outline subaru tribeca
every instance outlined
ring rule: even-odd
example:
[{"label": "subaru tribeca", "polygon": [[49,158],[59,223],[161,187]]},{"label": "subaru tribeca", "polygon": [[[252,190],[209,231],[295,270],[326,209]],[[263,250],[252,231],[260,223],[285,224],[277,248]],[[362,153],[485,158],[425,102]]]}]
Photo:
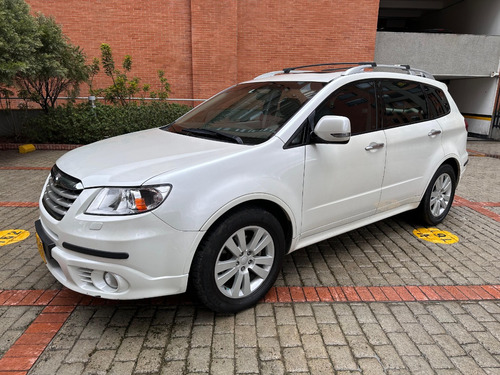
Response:
[{"label": "subaru tribeca", "polygon": [[40,218],[36,223],[39,251],[53,276],[68,288],[88,295],[111,299],[134,299],[182,293],[191,285],[204,305],[216,311],[235,312],[250,307],[264,297],[276,279],[286,254],[317,242],[412,209],[425,224],[436,225],[444,219],[451,207],[456,186],[465,170],[467,162],[465,122],[444,84],[437,81],[428,73],[405,66],[378,66],[374,63],[341,64],[332,64],[324,71],[303,70],[319,66],[306,66],[268,73],[224,90],[167,126],[106,139],[68,152],[57,161],[46,181],[40,200]]}]

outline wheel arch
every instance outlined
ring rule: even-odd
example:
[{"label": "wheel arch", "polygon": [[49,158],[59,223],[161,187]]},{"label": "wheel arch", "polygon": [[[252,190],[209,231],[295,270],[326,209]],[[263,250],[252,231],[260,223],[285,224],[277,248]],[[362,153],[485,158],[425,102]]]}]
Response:
[{"label": "wheel arch", "polygon": [[460,179],[460,165],[459,160],[453,157],[450,157],[444,161],[441,165],[450,165],[453,169],[455,173],[456,183],[457,185]]},{"label": "wheel arch", "polygon": [[189,257],[188,280],[187,290],[191,293],[195,293],[193,274],[194,259],[201,246],[210,234],[217,228],[218,224],[232,215],[243,212],[249,209],[261,209],[273,215],[278,221],[283,231],[285,243],[285,255],[289,252],[292,245],[294,229],[291,216],[282,206],[277,203],[267,199],[260,198],[260,199],[247,200],[231,206],[227,209],[223,211],[219,210],[220,215],[213,215],[212,220],[207,221],[204,226],[202,231],[203,235],[200,239],[195,249]]},{"label": "wheel arch", "polygon": [[[234,313],[250,307],[263,298],[278,276],[282,266],[287,247],[291,240],[286,233],[291,231],[291,223],[287,218],[284,210],[274,202],[263,200],[253,200],[238,204],[225,212],[214,221],[208,230],[203,233],[203,237],[194,253],[189,270],[188,283],[187,287],[189,292],[196,295],[203,304],[214,311]],[[251,235],[251,241],[247,242],[247,235]],[[243,243],[243,248],[239,239],[243,237]],[[226,245],[230,240],[233,245]],[[237,235],[238,239],[233,238]]]},{"label": "wheel arch", "polygon": [[293,215],[290,209],[285,209],[284,206],[274,201],[260,197],[228,205],[220,210],[209,219],[202,227],[202,231],[205,231],[204,237],[209,233],[211,228],[213,228],[221,221],[239,211],[243,211],[251,207],[261,209],[270,213],[277,218],[283,230],[283,233],[285,237],[286,249],[286,253],[288,253],[295,233],[296,233],[294,220],[293,219]]},{"label": "wheel arch", "polygon": [[[448,158],[440,164],[436,171],[435,170],[426,188],[418,206],[415,211],[419,217],[425,224],[434,226],[442,222],[447,215],[451,207],[459,177],[459,170],[460,166],[455,162],[453,158]],[[433,212],[432,206],[431,193],[434,188],[434,185],[438,178],[444,174],[443,172],[438,175],[438,172],[445,168],[452,170],[455,175],[455,180],[451,185],[450,199],[445,208],[440,202],[441,198],[436,200],[434,204],[439,204],[441,208],[444,208],[443,212],[439,211],[436,217]],[[438,195],[443,194],[443,190],[440,191],[441,187],[437,190]]]},{"label": "wheel arch", "polygon": [[461,168],[460,163],[456,157],[452,156],[448,156],[447,158],[443,159],[443,161],[434,168],[427,178],[425,188],[420,197],[421,200],[424,195],[432,179],[435,175],[438,170],[444,165],[448,165],[451,166],[455,174],[456,181],[455,181],[457,186],[460,179],[460,174]]},{"label": "wheel arch", "polygon": [[432,179],[441,166],[446,165],[447,165],[451,166],[454,171],[456,180],[455,182],[457,186],[460,179],[460,165],[459,161],[455,158],[451,156],[443,160],[442,163],[437,166],[432,172],[428,178],[424,189],[420,196],[419,201],[420,203],[427,190]]},{"label": "wheel arch", "polygon": [[212,229],[216,227],[219,222],[239,211],[243,211],[249,208],[258,208],[269,212],[276,217],[282,227],[285,240],[285,254],[289,253],[292,243],[295,231],[295,224],[293,220],[293,214],[281,205],[271,200],[260,197],[258,198],[252,199],[227,205],[214,214],[203,226],[200,231],[203,235],[199,239],[195,249],[191,253],[186,261],[187,263],[184,269],[191,271],[193,259],[200,246],[204,240],[210,233]]}]

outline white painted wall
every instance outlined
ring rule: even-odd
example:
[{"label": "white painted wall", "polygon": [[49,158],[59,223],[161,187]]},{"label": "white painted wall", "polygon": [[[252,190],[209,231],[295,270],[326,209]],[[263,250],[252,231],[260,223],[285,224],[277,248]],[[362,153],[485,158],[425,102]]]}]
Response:
[{"label": "white painted wall", "polygon": [[491,116],[496,94],[496,89],[498,82],[498,78],[479,78],[475,79],[457,79],[451,80],[448,86],[451,93],[461,112],[468,113],[472,113],[480,115]]},{"label": "white painted wall", "polygon": [[[497,92],[498,78],[470,78],[468,79],[455,79],[450,81],[449,86],[449,90],[461,112],[465,114],[472,114],[486,116],[491,116],[492,114]],[[490,121],[471,118],[466,118],[469,125],[469,132],[476,134],[488,136],[490,131]]]}]

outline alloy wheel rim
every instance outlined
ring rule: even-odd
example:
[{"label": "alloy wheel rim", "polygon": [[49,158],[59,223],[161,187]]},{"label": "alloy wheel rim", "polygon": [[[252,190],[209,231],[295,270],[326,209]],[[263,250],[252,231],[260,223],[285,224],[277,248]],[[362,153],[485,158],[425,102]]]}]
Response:
[{"label": "alloy wheel rim", "polygon": [[450,203],[452,191],[452,180],[448,174],[441,174],[436,180],[433,186],[430,199],[430,210],[433,216],[437,217],[443,214],[448,207]]},{"label": "alloy wheel rim", "polygon": [[218,288],[225,296],[236,299],[246,297],[256,291],[269,276],[273,264],[275,259],[275,251],[273,238],[268,231],[261,227],[257,226],[249,226],[240,229],[230,236],[223,245],[217,257],[214,271],[215,281]]}]

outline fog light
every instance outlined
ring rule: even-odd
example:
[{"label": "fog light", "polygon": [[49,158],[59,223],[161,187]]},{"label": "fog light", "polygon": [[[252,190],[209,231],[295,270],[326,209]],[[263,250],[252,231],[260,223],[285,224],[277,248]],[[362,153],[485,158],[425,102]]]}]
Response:
[{"label": "fog light", "polygon": [[105,272],[104,275],[104,280],[107,286],[115,290],[118,288],[118,281],[114,274],[107,272]]}]

